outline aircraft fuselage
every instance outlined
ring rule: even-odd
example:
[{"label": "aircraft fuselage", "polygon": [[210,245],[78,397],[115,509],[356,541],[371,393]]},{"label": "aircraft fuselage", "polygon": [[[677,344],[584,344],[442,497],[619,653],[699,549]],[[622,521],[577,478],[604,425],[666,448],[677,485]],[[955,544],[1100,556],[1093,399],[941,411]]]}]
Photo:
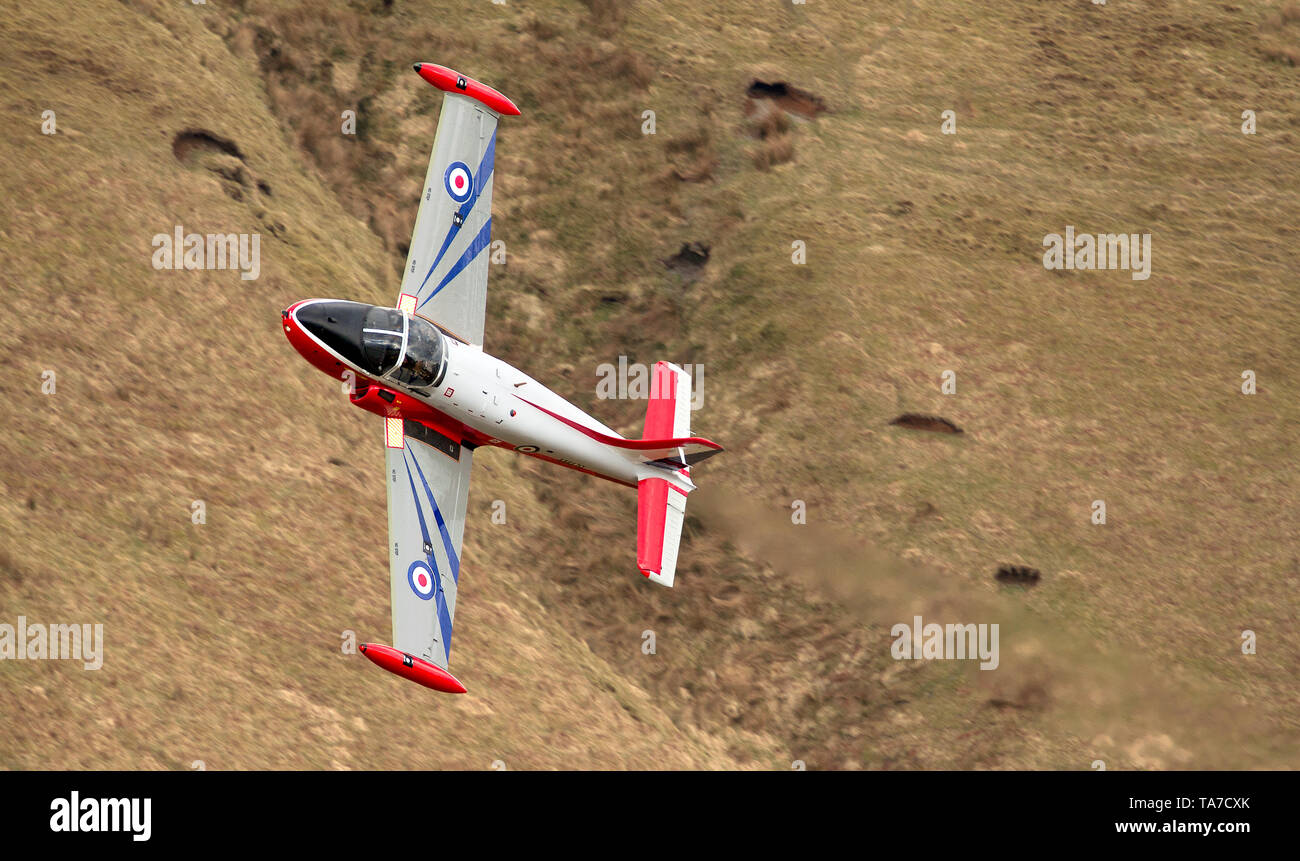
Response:
[{"label": "aircraft fuselage", "polygon": [[610,443],[624,438],[510,364],[445,333],[424,318],[393,309],[339,300],[312,299],[296,303],[281,313],[287,339],[311,364],[333,377],[350,382],[351,402],[389,420],[415,421],[454,442],[501,447],[633,487],[648,475],[667,478],[685,490],[694,488],[686,475],[645,465]]}]

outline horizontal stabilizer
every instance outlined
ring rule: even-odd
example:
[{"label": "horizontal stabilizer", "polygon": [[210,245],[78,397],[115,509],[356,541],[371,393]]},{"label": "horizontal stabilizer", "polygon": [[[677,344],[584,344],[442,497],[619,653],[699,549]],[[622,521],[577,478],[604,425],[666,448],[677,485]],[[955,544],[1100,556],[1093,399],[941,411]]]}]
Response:
[{"label": "horizontal stabilizer", "polygon": [[690,435],[690,404],[692,396],[691,378],[683,369],[669,362],[659,362],[654,365],[650,399],[648,403],[642,440],[636,441],[646,462],[676,470],[686,469],[721,451],[722,447],[708,440]]},{"label": "horizontal stabilizer", "polygon": [[662,478],[647,478],[638,483],[638,566],[642,573],[654,582],[669,587],[673,585],[686,503],[686,492]]},{"label": "horizontal stabilizer", "polygon": [[646,440],[622,440],[608,443],[618,448],[644,462],[676,469],[684,469],[723,451],[721,446],[709,440],[696,437],[687,437],[678,439]]}]

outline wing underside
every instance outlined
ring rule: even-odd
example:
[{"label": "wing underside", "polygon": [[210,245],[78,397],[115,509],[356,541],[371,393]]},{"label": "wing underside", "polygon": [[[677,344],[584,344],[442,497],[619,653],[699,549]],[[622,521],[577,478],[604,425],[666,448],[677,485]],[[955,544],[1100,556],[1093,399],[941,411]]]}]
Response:
[{"label": "wing underside", "polygon": [[460,340],[482,346],[483,340],[491,227],[491,208],[498,115],[475,99],[449,92],[444,95],[438,128],[422,193],[401,288],[403,295],[413,297],[414,310]]},{"label": "wing underside", "polygon": [[390,438],[387,452],[390,576],[394,647],[447,670],[456,600],[472,457],[471,449],[418,423],[405,420],[400,449]]}]

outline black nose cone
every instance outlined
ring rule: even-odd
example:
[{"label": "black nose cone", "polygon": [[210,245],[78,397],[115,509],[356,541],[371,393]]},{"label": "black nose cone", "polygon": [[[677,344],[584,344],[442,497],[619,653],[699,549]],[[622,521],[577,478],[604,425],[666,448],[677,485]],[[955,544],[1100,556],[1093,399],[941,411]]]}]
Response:
[{"label": "black nose cone", "polygon": [[328,301],[308,304],[297,309],[296,317],[302,328],[349,362],[358,366],[362,364],[361,343],[365,315],[371,306],[360,303],[341,301]]}]

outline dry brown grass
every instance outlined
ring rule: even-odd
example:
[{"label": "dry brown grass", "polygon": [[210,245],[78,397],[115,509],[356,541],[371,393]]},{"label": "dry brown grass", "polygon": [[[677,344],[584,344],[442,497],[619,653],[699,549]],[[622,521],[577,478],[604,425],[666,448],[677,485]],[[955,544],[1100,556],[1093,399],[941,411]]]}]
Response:
[{"label": "dry brown grass", "polygon": [[[0,280],[17,326],[0,327],[0,349],[17,368],[0,382],[7,434],[0,442],[0,618],[102,619],[110,626],[105,670],[6,662],[0,765],[15,767],[363,767],[691,767],[934,768],[1240,767],[1296,765],[1298,638],[1290,619],[1298,581],[1294,426],[1296,142],[1285,118],[1300,114],[1293,68],[1260,58],[1254,17],[1207,1],[1166,5],[1135,19],[1085,4],[1009,3],[969,17],[955,4],[811,4],[756,19],[747,4],[425,4],[198,7],[158,2],[23,9],[1,24],[6,128],[22,129],[0,184],[22,206],[0,214]],[[315,294],[391,302],[439,99],[406,71],[417,58],[460,67],[516,99],[525,115],[501,124],[494,226],[511,259],[491,274],[489,347],[623,431],[639,431],[645,404],[595,400],[595,367],[618,358],[705,363],[696,428],[729,449],[699,469],[676,590],[650,590],[632,570],[635,499],[617,488],[487,450],[477,459],[453,666],[472,694],[439,699],[338,653],[339,631],[388,638],[377,429],[283,344],[276,316],[292,300]],[[156,273],[147,267],[149,236],[174,224],[267,231],[262,279],[249,285],[220,273]],[[912,615],[1003,624],[1003,666],[995,672],[890,660],[888,626]],[[1115,273],[1045,273],[1038,239],[1062,226],[1155,232],[1157,269],[1146,283]],[[835,110],[754,140],[743,102],[753,79],[796,81]],[[199,127],[237,143],[244,161],[181,164],[170,151],[173,134]],[[965,434],[921,434],[886,425],[901,412],[945,416]],[[711,248],[695,279],[682,279],[661,262],[690,241]],[[999,587],[1001,565],[1040,570],[1032,590]],[[355,141],[334,136],[339,111],[358,106],[365,122]],[[45,106],[59,110],[61,136],[46,140],[33,131]],[[1234,128],[1245,107],[1261,111],[1261,134],[1247,139]],[[39,372],[58,368],[60,396],[39,395]],[[956,138],[937,134],[941,110],[960,111]],[[1236,390],[1244,367],[1259,372],[1258,396]],[[1260,654],[1240,655],[1242,629],[1260,632]],[[188,504],[207,499],[209,523],[191,526]],[[1111,506],[1105,528],[1087,520],[1096,497]],[[958,395],[940,394],[939,373],[956,370]],[[658,135],[639,134],[644,109],[657,111]],[[506,502],[508,526],[489,523],[491,501]],[[657,632],[658,655],[640,653],[644,630]],[[809,525],[791,523],[794,499],[807,503]],[[794,239],[807,241],[807,264],[790,263]],[[707,183],[671,175],[707,165]]]},{"label": "dry brown grass", "polygon": [[1271,13],[1261,22],[1259,30],[1260,48],[1266,58],[1294,67],[1300,64],[1300,4],[1290,3]]},{"label": "dry brown grass", "polygon": [[759,170],[769,170],[772,166],[791,162],[794,158],[794,138],[787,133],[765,138],[754,150],[752,154],[752,161]]}]

